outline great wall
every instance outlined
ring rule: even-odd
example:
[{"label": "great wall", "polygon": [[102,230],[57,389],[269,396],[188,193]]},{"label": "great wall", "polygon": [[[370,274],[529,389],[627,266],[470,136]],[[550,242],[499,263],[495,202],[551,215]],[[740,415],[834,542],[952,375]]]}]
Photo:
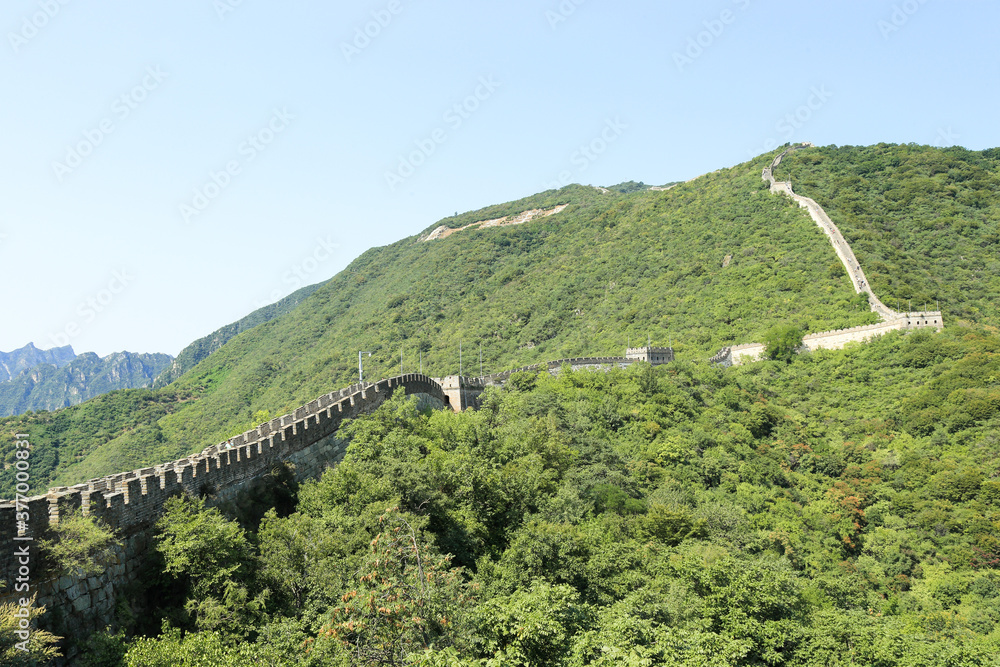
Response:
[{"label": "great wall", "polygon": [[13,554],[27,543],[35,563],[38,558],[37,541],[74,512],[94,517],[113,529],[121,543],[102,564],[103,572],[92,576],[68,572],[43,578],[13,557],[0,559],[0,579],[9,583],[0,596],[0,603],[15,601],[26,594],[15,591],[16,582],[30,580],[30,593],[38,595],[36,604],[51,610],[44,618],[46,628],[64,637],[79,637],[115,624],[116,604],[143,575],[145,558],[150,551],[155,524],[167,499],[182,493],[204,498],[210,507],[239,501],[241,495],[278,466],[290,464],[296,481],[314,479],[343,458],[347,443],[336,434],[343,421],[373,411],[399,389],[417,397],[422,406],[461,411],[475,406],[487,386],[501,386],[516,372],[545,370],[556,375],[563,369],[624,368],[639,362],[666,363],[674,360],[671,348],[628,348],[624,357],[572,358],[542,363],[481,377],[451,376],[436,379],[422,374],[406,374],[372,383],[355,384],[341,390],[325,394],[291,412],[187,457],[154,466],[111,475],[68,487],[52,487],[44,494],[0,503],[0,553]]},{"label": "great wall", "polygon": [[[566,365],[575,370],[590,368],[624,368],[641,361],[658,364],[674,361],[672,348],[627,348],[625,357],[592,357],[555,360],[481,377],[453,376],[434,378],[421,374],[406,374],[372,383],[357,384],[328,394],[227,441],[178,460],[92,480],[75,486],[49,488],[46,494],[13,501],[0,501],[0,550],[7,555],[29,543],[37,560],[37,541],[76,510],[99,519],[113,529],[123,545],[114,549],[99,574],[64,573],[39,580],[40,573],[32,573],[31,592],[50,611],[44,618],[44,627],[64,636],[77,638],[115,624],[116,605],[143,575],[143,565],[150,550],[155,524],[168,498],[184,493],[204,498],[211,507],[238,501],[239,497],[278,466],[289,464],[297,481],[315,478],[343,458],[347,443],[336,434],[343,421],[373,411],[399,389],[418,397],[422,405],[459,411],[475,406],[487,386],[502,386],[514,373],[546,371],[556,376]],[[808,211],[830,240],[858,292],[867,292],[871,308],[883,321],[876,324],[811,334],[803,338],[803,350],[837,349],[852,341],[862,342],[891,330],[944,327],[940,311],[899,313],[887,308],[874,294],[847,241],[819,205],[811,199],[794,194],[790,182],[775,181],[772,173],[789,151],[810,147],[811,143],[789,147],[764,169],[762,177],[771,183],[771,192],[787,195]],[[762,358],[764,344],[752,343],[723,348],[708,361],[721,366],[731,366]],[[8,556],[0,561],[0,578],[9,584],[0,594],[0,603],[13,601],[24,596],[13,587],[24,572],[17,558]],[[561,210],[532,211],[530,216],[489,221],[499,224],[516,224]]]},{"label": "great wall", "polygon": [[[814,351],[820,349],[840,349],[850,342],[862,343],[872,338],[894,330],[924,328],[943,329],[943,319],[941,311],[898,312],[887,307],[874,293],[862,269],[849,244],[835,224],[817,202],[810,198],[795,194],[789,181],[775,181],[774,171],[789,152],[815,147],[809,142],[791,146],[775,157],[771,164],[763,169],[762,179],[770,183],[770,193],[788,196],[807,212],[828,238],[849,276],[856,293],[867,293],[870,309],[879,316],[882,322],[874,324],[838,330],[814,333],[804,336],[800,351]],[[760,343],[749,343],[720,349],[709,361],[726,367],[758,360],[764,356],[765,345]]]}]

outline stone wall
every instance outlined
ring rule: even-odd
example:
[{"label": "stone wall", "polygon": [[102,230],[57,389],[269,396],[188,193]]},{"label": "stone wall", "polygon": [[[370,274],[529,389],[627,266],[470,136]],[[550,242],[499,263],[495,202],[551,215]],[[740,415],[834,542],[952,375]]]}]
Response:
[{"label": "stone wall", "polygon": [[[115,550],[99,576],[85,577],[71,574],[42,580],[40,572],[29,575],[32,594],[38,592],[38,603],[51,611],[42,619],[46,628],[66,637],[80,637],[114,623],[115,604],[139,575],[143,557],[148,551],[153,528],[167,498],[184,493],[207,498],[210,505],[236,500],[248,484],[286,461],[295,465],[297,480],[315,477],[342,458],[347,444],[335,435],[343,420],[371,411],[400,388],[422,397],[422,402],[443,405],[445,397],[440,386],[431,378],[418,374],[409,374],[328,393],[286,415],[195,454],[156,466],[99,478],[75,486],[50,488],[46,494],[23,499],[19,508],[16,502],[0,500],[0,553],[13,554],[15,549],[29,543],[32,564],[38,564],[37,542],[18,541],[17,537],[38,539],[76,509],[98,518],[113,528],[124,546]],[[17,558],[0,558],[0,578],[9,582],[0,603],[25,595],[14,590],[18,569]],[[17,531],[16,511],[29,512],[24,532]]]},{"label": "stone wall", "polygon": [[796,201],[801,208],[806,208],[810,216],[828,238],[848,274],[857,293],[867,293],[871,310],[876,313],[884,320],[895,319],[901,315],[882,303],[872,290],[862,269],[849,244],[843,236],[839,229],[817,202],[810,198],[795,194],[790,181],[776,181],[773,174],[785,155],[792,151],[814,147],[810,142],[791,146],[774,158],[770,166],[763,169],[762,178],[770,183],[770,192],[786,195]]},{"label": "stone wall", "polygon": [[[919,311],[921,312],[898,313],[896,319],[875,324],[810,334],[803,337],[803,344],[799,351],[812,351],[820,349],[841,349],[850,342],[864,342],[893,330],[932,329],[940,332],[943,328],[943,317],[940,311]],[[724,347],[708,361],[724,367],[735,366],[762,359],[765,346],[759,343],[751,343],[730,347]]]},{"label": "stone wall", "polygon": [[928,312],[898,313],[896,319],[876,324],[856,327],[807,335],[803,337],[803,346],[806,350],[827,349],[840,349],[850,342],[864,342],[889,331],[898,330],[924,328],[929,328],[939,331],[943,329],[943,320],[942,315],[938,310]]},{"label": "stone wall", "polygon": [[537,373],[543,370],[557,375],[563,364],[569,364],[573,370],[579,370],[584,368],[603,367],[626,367],[636,362],[622,357],[598,357],[596,358],[574,358],[534,364],[498,373],[487,375],[482,378],[486,385],[498,386],[504,384],[514,373],[529,372]]},{"label": "stone wall", "polygon": [[584,370],[606,370],[612,368],[625,368],[640,361],[646,361],[648,356],[651,363],[655,365],[673,361],[674,353],[672,348],[631,348],[627,350],[628,357],[584,357],[563,359],[539,363],[481,377],[449,376],[437,380],[441,386],[446,398],[446,404],[456,411],[477,407],[481,395],[487,386],[502,386],[513,374],[521,372],[531,372],[536,373],[544,370],[557,377],[565,364],[575,371]]},{"label": "stone wall", "polygon": [[[884,321],[877,324],[817,333],[804,336],[801,350],[840,349],[850,342],[863,342],[892,330],[923,328],[943,329],[943,320],[941,311],[897,312],[885,306],[873,292],[861,267],[848,243],[837,227],[818,203],[811,199],[795,194],[789,181],[776,181],[773,174],[785,155],[792,151],[814,147],[810,142],[791,146],[774,158],[771,164],[762,170],[762,179],[769,182],[771,192],[787,195],[808,211],[811,217],[829,239],[837,255],[847,271],[856,292],[867,294],[870,308]],[[764,345],[757,343],[750,343],[731,347],[725,347],[709,359],[710,363],[726,367],[758,360],[763,357]]]}]

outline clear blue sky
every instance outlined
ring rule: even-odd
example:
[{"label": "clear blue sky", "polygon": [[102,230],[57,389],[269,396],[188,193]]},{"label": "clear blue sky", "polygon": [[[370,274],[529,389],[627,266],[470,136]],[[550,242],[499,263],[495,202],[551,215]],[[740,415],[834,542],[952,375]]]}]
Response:
[{"label": "clear blue sky", "polygon": [[632,179],[660,185],[742,162],[780,142],[808,140],[820,144],[918,143],[986,148],[1000,145],[997,105],[1000,80],[999,8],[995,2],[852,0],[833,3],[749,0],[655,2],[651,0],[357,1],[172,0],[168,2],[53,0],[6,0],[0,10],[0,256],[2,260],[0,350],[68,342],[78,351],[178,352],[188,343],[303,285],[328,279],[364,250],[416,233],[444,216],[537,193],[558,181],[606,185]]}]

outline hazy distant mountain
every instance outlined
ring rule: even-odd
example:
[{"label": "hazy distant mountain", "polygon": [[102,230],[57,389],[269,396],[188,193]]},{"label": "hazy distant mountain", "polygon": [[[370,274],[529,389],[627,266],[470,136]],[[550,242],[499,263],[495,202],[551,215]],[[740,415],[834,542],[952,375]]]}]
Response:
[{"label": "hazy distant mountain", "polygon": [[[75,356],[69,346],[42,352],[30,344],[18,352],[27,352],[19,358],[22,366],[37,358],[52,358],[55,363],[43,362],[35,364],[4,382],[0,382],[0,416],[17,415],[28,411],[53,410],[77,404],[94,397],[118,389],[149,387],[157,375],[173,361],[171,356],[163,354],[139,354],[127,352],[114,353],[102,358],[92,352]],[[39,353],[37,357],[30,357],[30,350]],[[66,364],[67,350],[72,359]],[[15,353],[2,357],[5,361]]]},{"label": "hazy distant mountain", "polygon": [[71,346],[58,347],[47,350],[41,350],[29,342],[26,346],[8,353],[0,351],[0,383],[13,379],[25,371],[43,364],[50,364],[58,368],[66,365],[74,360],[76,356]]}]

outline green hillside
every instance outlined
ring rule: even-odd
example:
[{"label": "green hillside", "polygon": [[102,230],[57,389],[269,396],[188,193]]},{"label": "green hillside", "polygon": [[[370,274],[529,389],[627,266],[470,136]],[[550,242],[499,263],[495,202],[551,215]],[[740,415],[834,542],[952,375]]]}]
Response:
[{"label": "green hillside", "polygon": [[[136,599],[138,630],[158,634],[164,617],[177,628],[154,638],[103,638],[105,664],[149,665],[198,664],[227,665],[446,665],[450,667],[497,667],[501,665],[738,667],[743,665],[925,667],[996,667],[1000,650],[1000,484],[997,478],[1000,408],[1000,337],[985,329],[955,327],[941,334],[893,332],[865,346],[724,370],[687,362],[604,373],[521,374],[502,390],[490,390],[480,411],[419,413],[400,396],[345,427],[352,443],[342,464],[300,488],[295,513],[272,512],[247,530],[190,500],[171,503],[158,543],[166,573]],[[927,401],[967,415],[932,426],[911,419]]]},{"label": "green hillside", "polygon": [[[794,324],[812,332],[873,321],[816,224],[787,198],[769,194],[759,172],[777,153],[661,191],[573,186],[445,219],[418,235],[367,252],[292,310],[236,336],[166,388],[113,392],[69,409],[0,420],[0,433],[30,432],[32,479],[65,483],[162,461],[202,447],[356,379],[357,351],[374,350],[365,375],[384,376],[417,367],[435,376],[457,372],[459,342],[477,373],[480,342],[485,372],[581,354],[620,354],[627,339],[675,344],[679,362],[610,372],[516,373],[504,388],[488,388],[479,410],[417,412],[416,403],[398,393],[377,411],[346,423],[341,433],[351,441],[344,461],[315,481],[281,487],[283,502],[259,522],[242,506],[232,519],[192,498],[172,499],[158,527],[149,574],[119,605],[124,634],[95,634],[82,652],[96,665],[324,665],[405,664],[454,667],[671,665],[934,666],[1000,666],[1000,363],[995,274],[995,153],[884,145],[802,150],[788,156],[777,174],[822,205],[841,226],[882,300],[943,300],[945,331],[891,332],[871,342],[726,369],[710,366],[705,359],[724,344],[762,339],[775,324]],[[456,231],[441,240],[421,241],[441,225],[457,230],[473,223],[564,205],[563,211],[518,225]],[[0,494],[11,488],[8,467]]]},{"label": "green hillside", "polygon": [[999,325],[997,297],[1000,292],[1000,148],[977,152],[956,148],[937,149],[928,146],[880,144],[867,147],[825,147],[789,153],[783,160],[774,177],[792,181],[795,193],[813,198],[824,207],[850,243],[876,294],[890,307],[921,309],[939,303],[946,316]]},{"label": "green hillside", "polygon": [[[256,423],[261,415],[275,415],[356,379],[357,350],[373,350],[368,376],[396,374],[402,347],[405,369],[415,370],[421,354],[424,370],[433,375],[457,373],[460,342],[471,360],[481,342],[486,373],[561,357],[621,353],[628,339],[673,343],[681,359],[703,359],[724,345],[759,338],[776,322],[790,320],[811,331],[859,325],[874,319],[853,291],[826,239],[806,215],[786,199],[769,195],[758,173],[771,156],[661,191],[608,192],[576,185],[437,222],[457,228],[475,222],[568,203],[563,212],[516,226],[459,231],[442,240],[420,242],[417,235],[367,252],[287,314],[237,336],[165,390],[171,395],[191,398],[177,404],[154,392],[146,399],[166,412],[155,421],[135,423],[131,415],[102,420],[91,428],[88,413],[107,410],[118,399],[111,397],[71,415],[38,415],[4,425],[4,432],[30,428],[41,460],[55,462],[52,470],[36,469],[38,489],[52,479],[64,484],[156,462],[201,448]],[[72,452],[44,454],[72,440]]]}]

